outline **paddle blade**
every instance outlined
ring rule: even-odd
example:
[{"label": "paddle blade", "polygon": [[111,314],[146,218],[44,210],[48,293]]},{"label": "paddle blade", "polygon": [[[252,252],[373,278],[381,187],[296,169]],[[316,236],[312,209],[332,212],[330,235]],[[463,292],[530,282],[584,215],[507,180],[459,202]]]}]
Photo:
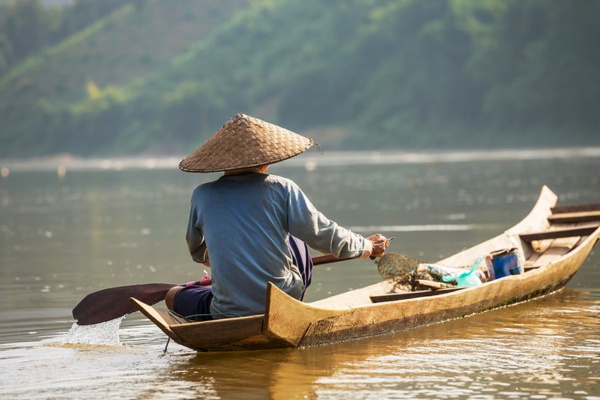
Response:
[{"label": "paddle blade", "polygon": [[78,325],[90,325],[104,322],[121,317],[138,310],[129,302],[129,297],[134,297],[142,301],[147,304],[152,305],[165,299],[168,290],[177,285],[173,284],[157,283],[141,284],[111,288],[104,289],[87,295],[71,312]]}]

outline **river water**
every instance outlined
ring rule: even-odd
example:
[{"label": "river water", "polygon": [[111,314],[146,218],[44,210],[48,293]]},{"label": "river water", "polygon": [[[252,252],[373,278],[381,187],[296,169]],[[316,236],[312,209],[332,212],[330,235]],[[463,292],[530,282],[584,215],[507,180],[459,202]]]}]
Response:
[{"label": "river water", "polygon": [[[187,255],[184,234],[191,190],[198,184],[219,176],[179,173],[176,159],[74,160],[66,158],[36,162],[0,162],[0,399],[77,399],[81,398],[164,399],[198,398],[217,399],[376,399],[395,398],[510,399],[600,399],[600,254],[597,248],[565,289],[541,299],[411,331],[306,349],[214,354],[198,354],[175,344],[167,344],[166,337],[142,316],[134,313],[121,322],[73,330],[71,310],[86,294],[108,287],[154,282],[184,282],[202,277],[204,271]],[[600,202],[600,149],[577,149],[557,151],[518,151],[474,153],[407,154],[399,153],[307,154],[271,167],[270,172],[294,179],[326,216],[364,235],[377,232],[396,237],[389,250],[434,261],[502,232],[527,214],[544,184],[556,192],[563,204]],[[317,267],[307,300],[314,300],[376,282],[379,276],[372,261],[358,260]]]}]

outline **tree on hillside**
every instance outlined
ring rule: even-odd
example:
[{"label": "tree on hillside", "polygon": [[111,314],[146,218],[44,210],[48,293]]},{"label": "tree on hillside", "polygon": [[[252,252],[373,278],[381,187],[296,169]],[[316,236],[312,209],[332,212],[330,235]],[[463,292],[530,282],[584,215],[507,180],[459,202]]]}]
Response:
[{"label": "tree on hillside", "polygon": [[148,0],[78,0],[72,4],[62,6],[46,7],[41,0],[18,0],[5,4],[0,4],[0,76],[19,62],[49,46],[55,44],[76,33],[126,4],[139,4]]},{"label": "tree on hillside", "polygon": [[9,70],[13,61],[12,47],[9,41],[4,34],[0,33],[0,76]]},{"label": "tree on hillside", "polygon": [[18,61],[39,50],[49,43],[49,38],[56,27],[56,13],[48,10],[44,7],[40,0],[22,0],[0,6],[2,17],[0,21],[0,32],[4,35],[6,40],[10,43],[13,58]]},{"label": "tree on hillside", "polygon": [[597,17],[600,13],[600,0],[579,0],[568,2],[554,2],[550,8],[545,0],[510,0],[503,11],[496,14],[489,26],[489,42],[482,44],[472,56],[471,71],[482,85],[485,93],[484,106],[485,117],[498,129],[508,129],[513,130],[534,129],[566,132],[572,129],[592,133],[600,126],[600,86],[598,82],[600,74],[600,52],[593,50],[600,47],[600,26],[597,22]]}]

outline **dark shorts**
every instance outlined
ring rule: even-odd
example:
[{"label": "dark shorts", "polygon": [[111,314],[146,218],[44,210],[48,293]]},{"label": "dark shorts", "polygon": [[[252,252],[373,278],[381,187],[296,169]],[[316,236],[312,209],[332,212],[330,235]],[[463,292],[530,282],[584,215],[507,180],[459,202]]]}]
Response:
[{"label": "dark shorts", "polygon": [[313,266],[312,259],[307,245],[301,240],[290,235],[288,245],[292,258],[293,262],[299,270],[304,284],[301,301],[303,300],[306,290],[311,283]]},{"label": "dark shorts", "polygon": [[212,291],[210,286],[193,285],[184,287],[174,296],[173,303],[174,312],[189,320],[198,321],[203,321],[212,320],[210,310],[210,306],[213,296]]}]

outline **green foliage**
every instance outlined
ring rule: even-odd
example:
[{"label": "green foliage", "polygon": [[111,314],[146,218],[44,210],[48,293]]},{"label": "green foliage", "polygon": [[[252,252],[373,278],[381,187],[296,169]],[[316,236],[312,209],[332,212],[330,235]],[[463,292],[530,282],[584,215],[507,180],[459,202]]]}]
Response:
[{"label": "green foliage", "polygon": [[162,114],[161,119],[163,123],[165,132],[165,139],[191,142],[199,139],[195,133],[199,130],[204,137],[210,137],[212,127],[223,121],[221,120],[215,120],[213,116],[221,110],[225,108],[225,100],[212,86],[205,82],[193,81],[185,81],[177,87],[171,92],[166,93],[163,98],[161,109]]},{"label": "green foliage", "polygon": [[499,129],[519,130],[521,126],[536,126],[541,129],[548,130],[559,128],[565,134],[572,130],[589,129],[592,134],[600,124],[600,112],[598,114],[600,54],[592,49],[599,45],[600,29],[595,17],[600,14],[600,2],[582,0],[570,2],[555,2],[551,8],[544,0],[531,0],[523,3],[517,0],[512,0],[506,10],[498,16],[492,28],[494,43],[478,49],[480,53],[472,66],[473,71],[487,71],[488,76],[479,78],[485,82],[484,115]]},{"label": "green foliage", "polygon": [[13,63],[14,56],[12,50],[11,42],[7,39],[5,34],[0,33],[0,76],[8,71]]},{"label": "green foliage", "polygon": [[[600,144],[600,81],[600,55],[597,51],[600,26],[594,21],[600,10],[600,0],[549,2],[542,0],[205,0],[82,0],[62,9],[43,9],[38,1],[27,0],[19,7],[2,5],[2,11],[10,9],[11,18],[0,17],[0,156],[69,152],[80,154],[126,153],[156,149],[187,150],[198,145],[236,112],[245,112],[301,132],[317,129],[315,139],[333,147],[366,149]],[[339,127],[348,134],[330,139],[321,137],[318,128]],[[15,33],[31,30],[31,37],[17,39],[28,44],[15,51]]]},{"label": "green foliage", "polygon": [[[106,0],[102,1],[92,0],[80,0],[72,5],[61,8],[48,8],[44,7],[41,0],[15,0],[6,4],[0,4],[0,35],[10,46],[12,52],[9,62],[13,64],[22,60],[47,46],[56,44],[74,34],[126,4],[131,3],[139,3],[141,0]],[[0,75],[6,71],[0,68]]]}]

